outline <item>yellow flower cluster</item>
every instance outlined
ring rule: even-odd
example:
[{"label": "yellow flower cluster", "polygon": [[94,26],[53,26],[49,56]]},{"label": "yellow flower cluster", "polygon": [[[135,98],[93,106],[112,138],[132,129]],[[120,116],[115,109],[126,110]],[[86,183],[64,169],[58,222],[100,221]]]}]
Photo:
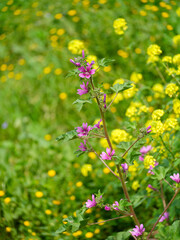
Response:
[{"label": "yellow flower cluster", "polygon": [[180,34],[173,37],[173,42],[175,46],[179,45],[180,43]]},{"label": "yellow flower cluster", "polygon": [[166,120],[164,124],[164,128],[167,130],[170,130],[176,128],[176,127],[178,124],[178,123],[177,119],[173,118],[170,118],[166,119]]},{"label": "yellow flower cluster", "polygon": [[170,56],[165,56],[162,58],[162,62],[171,63],[173,62],[172,57]]},{"label": "yellow flower cluster", "polygon": [[139,115],[143,112],[146,112],[144,113],[148,112],[148,107],[147,107],[139,102],[131,102],[130,106],[127,109],[125,115],[130,118],[131,118],[131,121],[137,120],[137,115]]},{"label": "yellow flower cluster", "polygon": [[173,63],[176,65],[180,65],[180,54],[178,54],[174,56],[173,59]]},{"label": "yellow flower cluster", "polygon": [[166,94],[170,96],[168,97],[172,97],[179,89],[179,88],[175,83],[171,83],[167,85],[165,91]]},{"label": "yellow flower cluster", "polygon": [[130,180],[134,179],[134,178],[137,174],[137,169],[139,165],[135,160],[133,163],[133,165],[129,166],[128,171],[131,175]]},{"label": "yellow flower cluster", "polygon": [[147,54],[150,56],[157,56],[161,54],[162,52],[161,48],[159,48],[161,47],[156,44],[153,44],[149,46],[147,50]]},{"label": "yellow flower cluster", "polygon": [[160,120],[160,118],[164,115],[164,111],[161,109],[156,109],[158,110],[153,111],[152,115],[152,119],[155,120]]},{"label": "yellow flower cluster", "polygon": [[125,142],[129,140],[129,134],[124,130],[119,129],[115,129],[111,132],[111,136],[112,140],[116,143],[119,143],[124,141]]},{"label": "yellow flower cluster", "polygon": [[137,180],[133,182],[132,185],[132,189],[136,191],[140,186],[139,181],[138,182]]},{"label": "yellow flower cluster", "polygon": [[80,54],[83,52],[81,51],[85,49],[85,47],[84,42],[80,40],[76,39],[71,41],[68,43],[68,50],[72,52],[71,53],[76,54]]},{"label": "yellow flower cluster", "polygon": [[152,89],[154,92],[154,98],[158,99],[159,98],[163,98],[164,96],[164,89],[162,84],[158,83],[154,85],[153,85]]},{"label": "yellow flower cluster", "polygon": [[162,135],[165,129],[164,130],[164,126],[162,122],[160,121],[152,121],[151,124],[152,133],[156,133],[158,135],[156,136]]},{"label": "yellow flower cluster", "polygon": [[91,172],[92,170],[92,165],[90,164],[84,164],[81,168],[81,172],[83,176],[87,177],[88,176],[88,172]]},{"label": "yellow flower cluster", "polygon": [[144,159],[144,167],[147,169],[149,169],[151,165],[154,169],[155,165],[156,160],[152,157],[154,156],[149,155],[146,155]]},{"label": "yellow flower cluster", "polygon": [[127,24],[126,20],[123,18],[119,18],[117,19],[113,22],[113,26],[116,34],[120,35],[124,34],[124,31],[127,30],[128,27]]},{"label": "yellow flower cluster", "polygon": [[141,79],[142,81],[142,74],[141,73],[133,72],[130,77],[130,80],[136,83],[138,83]]},{"label": "yellow flower cluster", "polygon": [[180,100],[178,99],[174,99],[173,102],[173,109],[175,114],[179,115],[180,113]]},{"label": "yellow flower cluster", "polygon": [[132,84],[131,83],[132,87],[128,89],[123,91],[123,95],[125,99],[127,99],[131,98],[135,95],[138,90],[135,85],[136,84]]}]

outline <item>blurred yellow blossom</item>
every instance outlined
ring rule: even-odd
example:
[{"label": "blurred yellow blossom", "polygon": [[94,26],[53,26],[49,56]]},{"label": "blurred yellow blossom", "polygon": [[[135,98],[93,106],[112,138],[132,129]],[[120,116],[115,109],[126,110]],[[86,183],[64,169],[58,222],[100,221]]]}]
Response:
[{"label": "blurred yellow blossom", "polygon": [[88,155],[91,159],[96,159],[96,154],[93,152],[89,152]]},{"label": "blurred yellow blossom", "polygon": [[58,13],[54,16],[55,18],[55,19],[59,20],[60,19],[64,16],[60,13]]},{"label": "blurred yellow blossom", "polygon": [[62,100],[68,99],[67,98],[67,94],[63,92],[59,94],[59,98]]},{"label": "blurred yellow blossom", "polygon": [[28,227],[29,225],[30,227],[30,222],[28,221],[24,221],[24,225]]},{"label": "blurred yellow blossom", "polygon": [[176,84],[172,83],[169,83],[166,87],[165,92],[168,96],[169,94],[169,97],[172,97],[179,89],[179,88]]},{"label": "blurred yellow blossom", "polygon": [[90,164],[84,164],[81,168],[81,172],[83,176],[87,177],[88,176],[88,172],[91,172],[92,170],[92,165]]},{"label": "blurred yellow blossom", "polygon": [[110,172],[110,170],[106,167],[107,168],[103,168],[103,172],[106,174],[109,174]]},{"label": "blurred yellow blossom", "polygon": [[11,198],[10,197],[6,197],[4,200],[5,205],[6,204],[9,204],[11,202]]},{"label": "blurred yellow blossom", "polygon": [[173,63],[177,65],[180,65],[180,54],[178,54],[174,56],[173,59]]},{"label": "blurred yellow blossom", "polygon": [[85,235],[86,238],[92,238],[94,236],[92,232],[87,232]]},{"label": "blurred yellow blossom", "polygon": [[155,120],[160,120],[160,118],[164,115],[164,111],[161,109],[156,109],[158,110],[153,111],[152,115],[152,119]]},{"label": "blurred yellow blossom", "polygon": [[142,81],[142,74],[141,73],[133,72],[130,77],[130,80],[136,83],[138,83],[141,79]]},{"label": "blurred yellow blossom", "polygon": [[54,200],[51,202],[55,205],[60,205],[62,203],[58,200]]},{"label": "blurred yellow blossom", "polygon": [[80,181],[76,183],[77,188],[78,187],[80,187],[84,184]]},{"label": "blurred yellow blossom", "polygon": [[70,10],[66,13],[70,16],[73,16],[77,14],[77,11],[74,9]]},{"label": "blurred yellow blossom", "polygon": [[47,215],[51,215],[52,213],[52,211],[48,209],[46,210],[45,211],[46,216]]},{"label": "blurred yellow blossom", "polygon": [[180,100],[178,99],[174,99],[173,102],[173,109],[175,113],[175,114],[179,115],[180,113]]},{"label": "blurred yellow blossom", "polygon": [[172,63],[172,57],[170,56],[165,56],[162,58],[162,62]]},{"label": "blurred yellow blossom", "polygon": [[152,157],[154,156],[149,155],[146,155],[144,159],[144,167],[147,169],[149,169],[151,165],[154,169],[155,165],[156,160]]},{"label": "blurred yellow blossom", "polygon": [[54,177],[56,175],[56,171],[52,169],[48,171],[48,176],[50,177]]},{"label": "blurred yellow blossom", "polygon": [[44,138],[46,141],[50,141],[52,138],[53,137],[49,134],[46,134],[44,137]]},{"label": "blurred yellow blossom", "polygon": [[163,51],[159,48],[161,47],[156,44],[153,44],[149,46],[147,50],[147,54],[150,56],[157,56],[161,54],[162,52]]},{"label": "blurred yellow blossom", "polygon": [[173,37],[173,42],[175,46],[179,45],[180,43],[180,34]]},{"label": "blurred yellow blossom", "polygon": [[6,227],[6,232],[11,232],[11,228],[10,227]]},{"label": "blurred yellow blossom", "polygon": [[0,190],[0,197],[4,196],[5,194],[6,193],[2,190]]},{"label": "blurred yellow blossom", "polygon": [[119,18],[115,20],[114,19],[113,26],[116,34],[120,35],[124,34],[124,31],[127,30],[128,27],[127,24],[126,20],[123,18]]},{"label": "blurred yellow blossom", "polygon": [[151,125],[152,133],[157,133],[155,134],[159,135],[163,134],[164,130],[165,130],[164,127],[163,123],[160,121],[152,121]]},{"label": "blurred yellow blossom", "polygon": [[111,137],[114,142],[117,143],[124,141],[125,141],[125,142],[129,140],[129,134],[124,130],[118,129],[114,129],[111,133]]},{"label": "blurred yellow blossom", "polygon": [[43,197],[43,192],[39,191],[38,190],[35,194],[36,197],[39,198]]},{"label": "blurred yellow blossom", "polygon": [[139,181],[135,180],[137,181],[133,181],[132,185],[132,189],[136,191],[140,186]]},{"label": "blurred yellow blossom", "polygon": [[85,50],[85,46],[83,41],[77,39],[70,41],[68,44],[68,50],[72,52],[70,53],[77,54],[81,54],[83,49],[84,50]]}]

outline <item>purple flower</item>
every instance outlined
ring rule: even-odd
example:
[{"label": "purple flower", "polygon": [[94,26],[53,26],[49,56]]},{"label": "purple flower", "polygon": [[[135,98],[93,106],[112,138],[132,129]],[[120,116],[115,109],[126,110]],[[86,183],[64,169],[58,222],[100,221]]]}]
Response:
[{"label": "purple flower", "polygon": [[118,205],[119,207],[119,204],[116,200],[115,203],[111,206],[113,206],[113,209],[118,211],[119,210]]},{"label": "purple flower", "polygon": [[132,229],[134,230],[130,232],[132,235],[137,237],[142,235],[145,230],[144,225],[143,227],[143,223],[142,225],[141,223],[139,228],[136,224],[135,228]]},{"label": "purple flower", "polygon": [[111,160],[111,159],[115,152],[115,150],[110,151],[112,150],[110,148],[106,148],[106,152],[108,153],[102,152],[102,154],[100,155],[103,160]]},{"label": "purple flower", "polygon": [[149,170],[150,169],[148,172],[149,174],[154,175],[154,174],[153,170],[152,172],[153,168],[150,164]]},{"label": "purple flower", "polygon": [[2,123],[1,127],[2,129],[6,129],[8,127],[8,123],[7,122],[3,122],[5,123]]},{"label": "purple flower", "polygon": [[106,205],[104,209],[107,211],[110,211],[111,209],[111,208],[107,206]]},{"label": "purple flower", "polygon": [[142,154],[143,155],[148,153],[152,148],[152,146],[150,145],[146,146],[143,146],[140,150],[140,151]]},{"label": "purple flower", "polygon": [[147,134],[151,132],[153,130],[149,130],[151,129],[151,126],[149,126],[146,128]]},{"label": "purple flower", "polygon": [[160,218],[159,222],[162,222],[166,219],[168,219],[169,215],[168,211],[167,213],[166,211],[163,216]]},{"label": "purple flower", "polygon": [[142,161],[144,161],[144,157],[141,155],[140,157],[139,155],[139,160]]},{"label": "purple flower", "polygon": [[100,129],[100,124],[102,121],[102,120],[101,118],[99,122],[98,120],[98,123],[94,125],[94,128],[96,128]]},{"label": "purple flower", "polygon": [[86,203],[86,207],[88,208],[92,208],[92,207],[96,206],[97,202],[96,204],[95,197],[95,195],[92,195],[92,201],[88,199]]},{"label": "purple flower", "polygon": [[83,49],[82,52],[82,58],[85,58],[85,54]]},{"label": "purple flower", "polygon": [[125,164],[121,164],[121,165],[123,169],[124,174],[128,169],[128,167],[127,163],[123,163]]},{"label": "purple flower", "polygon": [[104,103],[106,103],[106,94],[104,94],[103,104]]},{"label": "purple flower", "polygon": [[95,69],[91,69],[92,67],[92,62],[91,64],[89,63],[88,62],[86,67],[82,66],[79,68],[78,69],[81,73],[80,72],[79,77],[84,78],[85,78],[89,79],[91,76],[92,75],[95,73]]},{"label": "purple flower", "polygon": [[81,63],[77,62],[73,61],[75,60],[70,59],[70,62],[74,64],[75,66],[80,67],[81,65]]},{"label": "purple flower", "polygon": [[86,145],[86,141],[84,139],[84,144],[82,143],[81,142],[79,147],[81,151],[86,151],[87,150]]},{"label": "purple flower", "polygon": [[83,127],[77,127],[76,131],[78,132],[76,133],[80,133],[78,135],[79,137],[86,136],[87,136],[90,130],[92,129],[90,125],[89,127],[87,123],[83,123],[82,126]]},{"label": "purple flower", "polygon": [[88,86],[89,82],[85,83],[87,84],[85,85],[84,81],[83,84],[80,85],[81,89],[77,89],[77,94],[82,95],[88,93]]},{"label": "purple flower", "polygon": [[159,191],[151,185],[149,184],[150,185],[146,186],[154,191]]},{"label": "purple flower", "polygon": [[169,177],[174,181],[178,183],[180,183],[180,177],[179,173],[175,174],[175,173],[171,176]]}]

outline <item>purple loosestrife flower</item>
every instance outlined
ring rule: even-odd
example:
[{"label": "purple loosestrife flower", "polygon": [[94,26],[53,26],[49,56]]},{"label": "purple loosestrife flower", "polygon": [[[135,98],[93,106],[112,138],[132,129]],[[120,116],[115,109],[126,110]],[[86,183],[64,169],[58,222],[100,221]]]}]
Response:
[{"label": "purple loosestrife flower", "polygon": [[85,53],[83,49],[82,52],[82,58],[85,58]]},{"label": "purple loosestrife flower", "polygon": [[145,230],[144,225],[143,227],[143,223],[142,225],[141,223],[139,228],[136,224],[135,229],[134,227],[132,232],[131,230],[130,232],[132,235],[137,237],[142,235]]},{"label": "purple loosestrife flower", "polygon": [[154,191],[159,191],[151,185],[149,184],[150,185],[146,186]]},{"label": "purple loosestrife flower", "polygon": [[162,222],[166,219],[168,219],[169,215],[168,211],[167,213],[166,211],[163,216],[160,218],[159,222]]},{"label": "purple loosestrife flower", "polygon": [[92,201],[88,199],[86,203],[86,207],[88,208],[92,208],[92,207],[96,206],[97,202],[95,200],[95,195],[92,195]]},{"label": "purple loosestrife flower", "polygon": [[107,206],[106,205],[104,209],[107,211],[110,211],[111,209],[111,208]]},{"label": "purple loosestrife flower", "polygon": [[149,126],[146,128],[147,134],[151,132],[153,130],[149,130],[151,129],[151,126]]},{"label": "purple loosestrife flower", "polygon": [[116,200],[115,203],[111,206],[113,206],[113,209],[118,211],[119,210],[118,205],[119,207],[119,204]]},{"label": "purple loosestrife flower", "polygon": [[152,148],[152,146],[150,145],[146,146],[143,146],[140,150],[141,154],[143,155],[148,153]]},{"label": "purple loosestrife flower", "polygon": [[84,81],[83,84],[80,85],[81,89],[77,89],[77,94],[82,95],[88,93],[88,86],[89,82],[85,83],[87,84],[85,85]]},{"label": "purple loosestrife flower", "polygon": [[81,151],[86,151],[87,149],[86,145],[86,141],[84,139],[84,144],[82,143],[81,142],[79,147]]},{"label": "purple loosestrife flower", "polygon": [[98,120],[98,123],[94,125],[94,128],[96,128],[100,129],[100,124],[102,121],[102,120],[101,118],[99,122]]},{"label": "purple loosestrife flower", "polygon": [[127,163],[123,163],[125,164],[121,164],[121,165],[123,169],[124,174],[128,169],[128,167]]},{"label": "purple loosestrife flower", "polygon": [[84,78],[85,78],[89,79],[91,76],[92,75],[95,73],[95,69],[91,69],[92,67],[92,63],[93,65],[92,61],[91,64],[89,63],[88,62],[86,67],[82,66],[79,68],[78,69],[81,73],[80,72],[79,77]]},{"label": "purple loosestrife flower", "polygon": [[174,181],[178,183],[180,183],[180,174],[179,173],[175,174],[175,173],[171,176],[169,177]]},{"label": "purple loosestrife flower", "polygon": [[78,134],[79,137],[87,136],[90,130],[92,129],[90,125],[89,127],[87,123],[83,123],[82,126],[83,127],[77,127],[76,130]]},{"label": "purple loosestrife flower", "polygon": [[116,150],[112,150],[112,153],[110,148],[106,148],[106,152],[108,153],[102,152],[102,154],[100,155],[103,160],[111,160],[113,155],[114,155],[115,151]]}]

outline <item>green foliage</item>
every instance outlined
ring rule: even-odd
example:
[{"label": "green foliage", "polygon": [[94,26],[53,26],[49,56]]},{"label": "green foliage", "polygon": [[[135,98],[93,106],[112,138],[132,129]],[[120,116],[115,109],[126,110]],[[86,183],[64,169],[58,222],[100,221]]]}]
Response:
[{"label": "green foliage", "polygon": [[87,103],[92,103],[92,100],[91,99],[87,100],[78,99],[72,103],[75,104],[77,110],[80,111],[82,110],[83,106]]},{"label": "green foliage", "polygon": [[114,61],[116,61],[114,59],[110,59],[102,58],[104,59],[100,59],[98,62],[98,65],[102,67],[106,67],[107,66]]},{"label": "green foliage", "polygon": [[132,82],[128,81],[126,81],[122,84],[118,84],[120,83],[115,84],[113,87],[110,88],[114,91],[112,92],[118,93],[130,88],[132,88],[132,84],[131,86]]},{"label": "green foliage", "polygon": [[61,141],[66,142],[77,138],[78,136],[77,135],[77,131],[76,130],[72,130],[64,134],[62,134],[56,138],[56,141]]},{"label": "green foliage", "polygon": [[158,224],[160,225],[158,229],[158,234],[156,234],[156,236],[158,239],[171,240],[176,240],[180,238],[180,220],[176,220],[171,226],[169,226],[163,227],[165,226]]},{"label": "green foliage", "polygon": [[154,170],[155,175],[152,176],[153,179],[161,180],[165,178],[167,173],[169,170],[169,168],[166,168],[162,166],[159,166],[158,168]]}]

